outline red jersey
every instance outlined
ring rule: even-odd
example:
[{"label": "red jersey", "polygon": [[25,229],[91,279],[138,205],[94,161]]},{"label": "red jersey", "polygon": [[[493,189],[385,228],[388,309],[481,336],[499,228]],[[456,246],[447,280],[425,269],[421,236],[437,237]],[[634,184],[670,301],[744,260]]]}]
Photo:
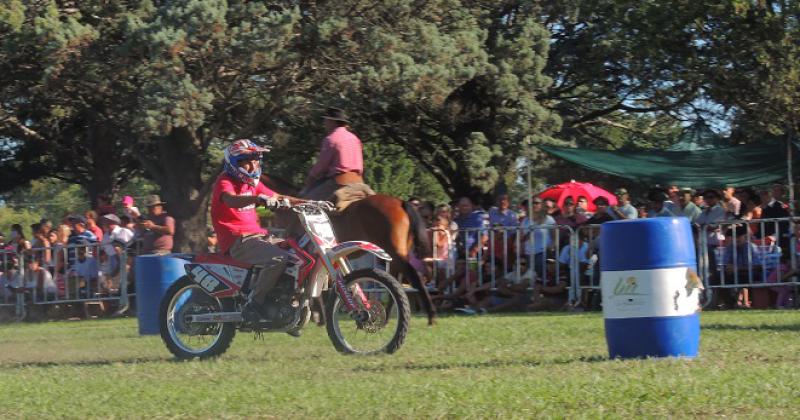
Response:
[{"label": "red jersey", "polygon": [[211,200],[211,213],[212,223],[218,239],[219,253],[227,253],[230,247],[239,236],[251,234],[264,234],[269,233],[260,226],[255,204],[239,208],[232,208],[225,204],[221,198],[223,193],[229,193],[235,195],[253,196],[263,194],[270,196],[276,195],[273,191],[260,183],[254,188],[248,184],[238,182],[223,172],[215,182]]}]

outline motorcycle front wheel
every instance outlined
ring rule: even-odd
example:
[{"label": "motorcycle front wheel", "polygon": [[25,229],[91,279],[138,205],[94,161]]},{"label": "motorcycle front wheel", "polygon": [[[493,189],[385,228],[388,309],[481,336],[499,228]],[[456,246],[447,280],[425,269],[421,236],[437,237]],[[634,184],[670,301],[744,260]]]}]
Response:
[{"label": "motorcycle front wheel", "polygon": [[357,354],[393,353],[401,347],[407,334],[410,318],[410,308],[408,298],[399,282],[393,277],[384,271],[376,269],[363,269],[348,274],[344,279],[345,285],[352,295],[355,311],[349,311],[341,293],[337,292],[336,287],[331,288],[331,297],[326,304],[327,333],[335,348],[342,353]]},{"label": "motorcycle front wheel", "polygon": [[227,350],[233,339],[236,329],[233,323],[194,323],[189,321],[188,316],[216,312],[229,312],[234,310],[234,304],[231,298],[219,299],[208,294],[196,283],[189,278],[185,276],[174,283],[167,291],[161,303],[159,318],[160,324],[160,334],[170,352],[179,359],[208,358],[219,356]]}]

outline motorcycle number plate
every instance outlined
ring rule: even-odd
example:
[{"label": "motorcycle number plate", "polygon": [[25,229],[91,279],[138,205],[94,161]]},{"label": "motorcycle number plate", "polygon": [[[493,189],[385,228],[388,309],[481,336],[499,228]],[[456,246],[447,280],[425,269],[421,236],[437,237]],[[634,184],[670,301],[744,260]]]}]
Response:
[{"label": "motorcycle number plate", "polygon": [[307,222],[310,229],[314,234],[316,236],[328,244],[332,244],[336,242],[336,240],[330,221],[326,215],[315,215],[311,217],[307,217]]}]

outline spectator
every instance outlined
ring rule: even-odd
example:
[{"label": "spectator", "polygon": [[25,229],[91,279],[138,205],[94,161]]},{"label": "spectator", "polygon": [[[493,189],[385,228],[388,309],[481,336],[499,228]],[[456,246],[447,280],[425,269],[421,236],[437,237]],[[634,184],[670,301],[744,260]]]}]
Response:
[{"label": "spectator", "polygon": [[53,225],[52,221],[46,218],[41,218],[40,221],[41,228],[46,237],[48,234],[49,236],[49,232],[53,230]]},{"label": "spectator", "polygon": [[650,210],[648,213],[648,217],[675,217],[675,215],[669,208],[670,206],[665,204],[668,202],[668,195],[660,189],[653,189],[648,194],[648,199],[650,203]]},{"label": "spectator", "polygon": [[[772,196],[777,200],[784,203],[788,202],[788,197],[784,185],[780,183],[777,183],[772,185]],[[788,205],[786,205],[786,209],[788,210]]]},{"label": "spectator", "polygon": [[[762,205],[762,211],[761,215],[763,219],[774,219],[791,217],[787,205],[777,199],[774,195],[774,190],[764,189],[759,192]],[[766,222],[761,225],[762,229],[758,234],[759,238],[770,243],[778,242],[783,249],[788,249],[789,241],[790,237],[789,232],[789,223],[783,222]]]},{"label": "spectator", "polygon": [[434,223],[432,227],[432,241],[434,253],[433,258],[433,268],[438,279],[444,279],[454,271],[455,267],[455,257],[454,242],[450,234],[451,222],[447,216],[443,214],[439,214],[435,216]]},{"label": "spectator", "polygon": [[128,229],[135,232],[136,227],[136,223],[128,216],[127,215],[123,215],[119,217],[121,222],[120,226]]},{"label": "spectator", "polygon": [[435,210],[435,216],[441,216],[447,219],[449,226],[450,237],[451,241],[455,241],[455,240],[458,235],[458,225],[453,221],[452,208],[449,204],[442,204],[437,206]]},{"label": "spectator", "polygon": [[[471,288],[466,281],[467,259],[477,264],[479,256],[485,258],[487,253],[481,253],[488,241],[489,222],[486,213],[481,210],[476,209],[472,198],[465,196],[459,199],[458,204],[459,218],[455,220],[459,228],[466,230],[461,232],[456,241],[457,259],[455,273],[437,286],[439,290],[445,290],[452,284],[459,283],[457,295],[462,294]],[[477,268],[473,266],[471,270]]]},{"label": "spectator", "polygon": [[108,253],[106,247],[100,248],[99,255],[99,266],[98,264],[100,290],[107,292],[114,292],[118,290],[120,280],[119,276],[121,267],[121,256],[124,251],[125,244],[119,241],[114,241],[108,245],[112,252]]},{"label": "spectator", "polygon": [[602,196],[599,196],[594,199],[593,203],[595,204],[597,210],[587,222],[587,224],[592,225],[597,225],[602,224],[606,222],[615,220],[612,216],[609,211],[609,202],[607,198]]},{"label": "spectator", "polygon": [[615,195],[617,199],[618,203],[617,205],[608,207],[608,212],[614,220],[618,220],[635,219],[639,217],[638,212],[635,207],[631,205],[629,194],[625,188],[619,188],[615,190]]},{"label": "spectator", "polygon": [[[792,270],[790,263],[791,258],[789,253],[783,253],[780,258],[780,262],[778,266],[771,270],[766,280],[767,283],[789,282],[791,279],[799,274],[797,270]],[[791,309],[792,305],[792,293],[793,287],[788,285],[782,286],[774,286],[769,289],[777,293],[775,308],[778,309]]]},{"label": "spectator", "polygon": [[27,267],[24,276],[24,280],[25,288],[34,293],[34,302],[47,301],[51,301],[56,299],[57,291],[57,287],[50,272],[42,267],[42,262],[39,258],[31,257],[27,257]]},{"label": "spectator", "polygon": [[723,208],[728,215],[728,219],[731,219],[739,217],[741,210],[741,201],[734,196],[735,192],[735,187],[727,187],[723,189],[722,204],[721,202]]},{"label": "spectator", "polygon": [[98,226],[97,221],[97,214],[94,210],[90,210],[85,212],[84,216],[86,220],[86,228],[94,234],[98,241],[102,241],[103,237],[103,233],[102,229]]},{"label": "spectator", "polygon": [[510,202],[508,194],[502,194],[497,197],[496,206],[491,208],[489,211],[489,221],[491,226],[515,227],[518,226],[518,216],[514,211],[510,209]]},{"label": "spectator", "polygon": [[469,197],[464,197],[460,198],[458,206],[460,216],[455,221],[459,228],[467,231],[462,233],[459,237],[458,253],[464,258],[475,258],[486,244],[488,237],[487,231],[489,227],[488,216],[483,210],[476,208],[473,200]]},{"label": "spectator", "polygon": [[577,205],[575,211],[579,214],[584,216],[588,218],[592,215],[588,210],[588,201],[587,197],[583,196],[579,196],[577,201]]},{"label": "spectator", "polygon": [[141,214],[138,208],[134,206],[134,199],[130,196],[125,196],[122,200],[123,208],[123,212],[124,216],[127,216],[130,221],[134,221],[138,219],[141,215]]},{"label": "spectator", "polygon": [[679,210],[678,215],[688,218],[690,223],[693,223],[702,212],[702,211],[693,201],[693,193],[692,189],[688,188],[682,188],[678,196]]},{"label": "spectator", "polygon": [[538,197],[534,197],[531,202],[532,210],[532,217],[524,219],[521,226],[524,233],[522,240],[524,244],[524,250],[525,260],[533,260],[533,269],[539,277],[544,277],[546,269],[546,256],[547,250],[553,247],[553,238],[554,229],[546,226],[556,226],[554,218],[548,215],[542,199]]},{"label": "spectator", "polygon": [[702,210],[704,210],[707,206],[704,200],[704,196],[702,191],[697,191],[693,196],[692,200],[695,205]]},{"label": "spectator", "polygon": [[[759,277],[763,274],[755,271],[758,266],[755,264],[759,255],[759,249],[753,242],[749,241],[749,234],[747,226],[737,225],[733,225],[731,231],[731,236],[735,238],[734,242],[727,246],[724,251],[724,257],[725,273],[733,278],[725,283],[736,283],[748,281],[752,269],[754,278]],[[751,303],[749,297],[749,290],[746,288],[737,289],[737,308],[751,308]]]},{"label": "spectator", "polygon": [[101,242],[107,255],[113,255],[114,251],[112,243],[117,242],[123,244],[123,249],[133,240],[134,234],[131,230],[121,226],[121,219],[114,214],[106,214],[99,220],[104,231],[104,236]]},{"label": "spectator", "polygon": [[554,218],[554,219],[562,213],[557,205],[556,201],[551,198],[544,198],[543,203],[545,210],[547,214]]},{"label": "spectator", "polygon": [[643,200],[641,200],[634,204],[635,209],[636,209],[638,214],[638,218],[646,218],[651,217],[648,210],[650,204]]},{"label": "spectator", "polygon": [[15,295],[17,289],[23,286],[23,279],[18,268],[16,257],[13,256],[0,260],[3,264],[2,269],[2,273],[0,273],[0,296],[2,299],[0,302],[9,302]]},{"label": "spectator", "polygon": [[[47,237],[50,249],[49,248],[50,258],[45,267],[53,274],[55,273],[56,261],[58,253],[57,246],[58,236],[58,232],[55,230],[50,230]],[[60,245],[63,247],[63,244]]]},{"label": "spectator", "polygon": [[1,231],[0,234],[0,251],[5,250],[6,248],[5,236],[4,235]]},{"label": "spectator", "polygon": [[31,228],[33,233],[33,240],[31,244],[34,253],[41,261],[45,267],[50,265],[51,259],[51,251],[50,242],[45,232],[40,223],[31,224]]},{"label": "spectator", "polygon": [[[583,215],[576,213],[576,207],[572,197],[568,197],[564,200],[560,215],[553,218],[558,226],[567,226],[573,230],[586,223],[588,219]],[[570,229],[562,228],[558,237],[556,238],[558,242],[557,246],[560,248],[569,241]]]},{"label": "spectator", "polygon": [[148,210],[148,216],[139,223],[139,229],[141,229],[143,242],[142,249],[142,254],[155,254],[164,255],[172,252],[173,244],[173,238],[175,231],[175,220],[167,214],[163,207],[166,203],[161,201],[159,195],[151,195],[147,197],[145,204]]},{"label": "spectator", "polygon": [[86,220],[83,216],[77,215],[67,217],[72,227],[72,231],[67,241],[68,248],[67,253],[67,262],[66,269],[69,270],[75,264],[76,255],[75,246],[84,243],[91,244],[97,242],[97,237],[90,231],[86,227]]},{"label": "spectator", "polygon": [[[680,188],[676,185],[669,185],[666,192],[668,196],[669,201],[675,206],[677,207],[679,202]],[[674,209],[671,208],[670,211],[673,211],[675,213]]]},{"label": "spectator", "polygon": [[27,241],[20,224],[13,224],[11,228],[9,244],[17,253],[22,253],[23,251],[31,249],[31,243]]},{"label": "spectator", "polygon": [[117,211],[115,206],[112,203],[111,198],[107,195],[98,195],[97,200],[96,216],[95,219],[103,216],[107,214],[116,214]]},{"label": "spectator", "polygon": [[[720,194],[714,190],[708,190],[704,192],[704,199],[707,206],[694,221],[702,227],[701,234],[706,234],[707,244],[708,266],[710,278],[709,285],[719,285],[719,278],[717,274],[717,266],[716,249],[722,245],[725,238],[719,226],[715,224],[725,221],[727,216],[725,211],[720,204]],[[714,305],[718,302],[719,293],[715,293],[714,298]]]},{"label": "spectator", "polygon": [[75,292],[76,294],[72,297],[77,297],[78,288],[84,291],[88,294],[90,291],[98,289],[92,287],[92,283],[97,284],[99,273],[99,269],[97,260],[92,254],[89,242],[83,238],[76,242],[76,258],[73,265],[68,269],[68,289],[69,293]]},{"label": "spectator", "polygon": [[[52,257],[53,273],[57,278],[65,273],[67,254],[64,250],[68,243],[71,232],[70,225],[61,224],[51,232],[51,253]],[[53,233],[55,234],[55,238],[53,238]]]},{"label": "spectator", "polygon": [[[761,206],[761,200],[754,190],[750,189],[741,189],[741,200],[742,204],[740,218],[743,220],[756,220],[762,217],[763,210]],[[750,225],[754,233],[757,232],[757,225]]]}]

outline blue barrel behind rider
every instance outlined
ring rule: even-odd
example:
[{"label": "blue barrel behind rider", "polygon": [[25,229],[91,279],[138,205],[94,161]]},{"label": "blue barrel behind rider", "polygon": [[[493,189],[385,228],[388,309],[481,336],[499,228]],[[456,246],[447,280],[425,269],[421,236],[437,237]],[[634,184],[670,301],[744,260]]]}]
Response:
[{"label": "blue barrel behind rider", "polygon": [[187,261],[182,254],[172,254],[168,255],[150,255],[138,256],[135,261],[137,304],[137,316],[140,335],[156,335],[160,333],[159,318],[159,313],[161,301],[167,290],[174,282],[186,274],[184,267]]},{"label": "blue barrel behind rider", "polygon": [[606,337],[611,358],[666,357],[670,356],[695,357],[698,351],[700,331],[698,309],[699,283],[696,273],[696,255],[691,229],[687,218],[654,218],[610,222],[602,224],[600,238],[600,254],[601,284]]}]

